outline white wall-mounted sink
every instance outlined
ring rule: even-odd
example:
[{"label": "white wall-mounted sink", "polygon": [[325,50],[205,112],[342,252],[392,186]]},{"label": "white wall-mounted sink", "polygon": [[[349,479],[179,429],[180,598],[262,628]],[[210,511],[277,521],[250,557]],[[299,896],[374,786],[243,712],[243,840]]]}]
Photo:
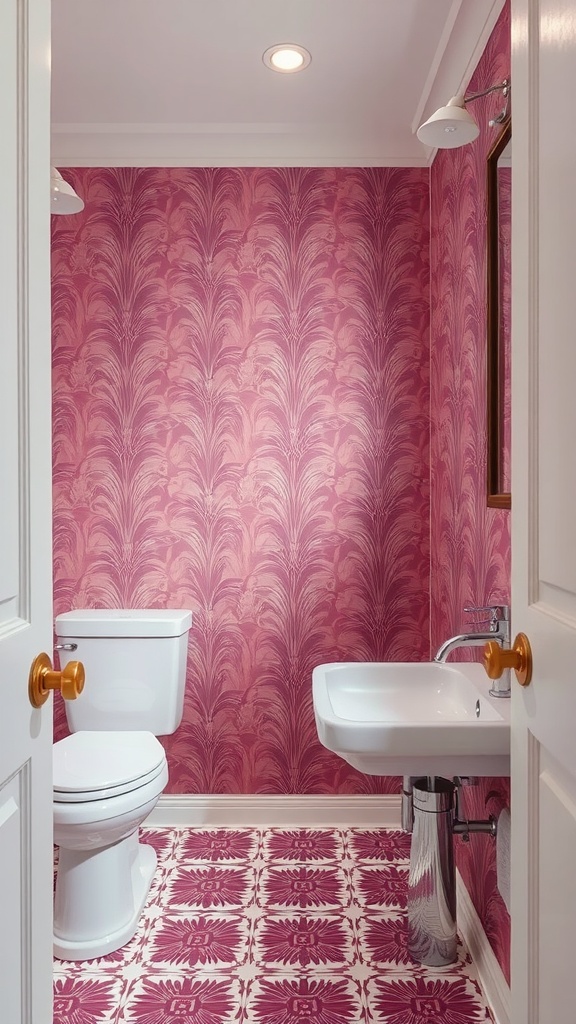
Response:
[{"label": "white wall-mounted sink", "polygon": [[364,773],[380,775],[436,775],[451,777],[455,775],[506,776],[510,774],[510,699],[489,697],[490,682],[479,663],[347,663],[323,664],[313,670],[313,701],[319,739],[323,745]]}]

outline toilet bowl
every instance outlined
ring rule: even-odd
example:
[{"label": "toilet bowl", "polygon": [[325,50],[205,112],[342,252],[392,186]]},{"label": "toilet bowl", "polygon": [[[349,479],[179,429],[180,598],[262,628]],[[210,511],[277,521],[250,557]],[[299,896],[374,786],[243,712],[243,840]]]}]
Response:
[{"label": "toilet bowl", "polygon": [[138,843],[138,827],[154,807],[169,777],[164,750],[158,740],[149,732],[78,732],[56,743],[53,748],[54,840],[60,849],[54,913],[54,953],[60,959],[83,960],[104,955],[124,945],[135,933],[156,866],[156,855],[153,847]]},{"label": "toilet bowl", "polygon": [[138,828],[156,804],[169,778],[164,748],[155,736],[174,733],[183,715],[188,635],[192,622],[191,612],[183,609],[80,609],[57,616],[55,624],[61,667],[76,658],[85,665],[86,683],[78,698],[66,701],[66,715],[71,734],[53,747],[53,805],[55,842],[59,847],[59,862],[55,893],[54,954],[64,960],[85,960],[111,953],[133,938],[157,864],[154,848],[138,842]]}]

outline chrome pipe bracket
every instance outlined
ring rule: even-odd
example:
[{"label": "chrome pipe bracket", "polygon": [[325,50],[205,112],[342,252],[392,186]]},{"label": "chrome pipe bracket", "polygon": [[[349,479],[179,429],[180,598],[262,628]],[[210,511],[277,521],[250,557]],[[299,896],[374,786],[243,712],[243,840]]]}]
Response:
[{"label": "chrome pipe bracket", "polygon": [[460,820],[455,818],[453,822],[452,829],[453,833],[457,835],[461,835],[464,842],[469,842],[471,834],[482,833],[489,834],[495,839],[497,835],[497,821],[494,816],[490,816],[487,820]]}]

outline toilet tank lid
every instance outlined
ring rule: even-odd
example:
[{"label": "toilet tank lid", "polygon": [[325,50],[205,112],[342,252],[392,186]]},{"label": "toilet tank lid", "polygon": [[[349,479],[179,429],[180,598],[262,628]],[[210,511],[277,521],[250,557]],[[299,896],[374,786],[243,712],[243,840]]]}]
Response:
[{"label": "toilet tank lid", "polygon": [[127,637],[131,638],[144,637],[173,637],[180,636],[189,630],[192,624],[192,612],[184,609],[78,609],[57,615],[55,622],[56,637]]}]

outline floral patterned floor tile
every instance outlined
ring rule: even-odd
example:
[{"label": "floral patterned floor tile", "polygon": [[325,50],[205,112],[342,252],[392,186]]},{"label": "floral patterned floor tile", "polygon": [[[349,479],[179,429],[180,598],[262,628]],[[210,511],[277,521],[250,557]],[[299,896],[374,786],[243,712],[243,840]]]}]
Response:
[{"label": "floral patterned floor tile", "polygon": [[315,911],[327,911],[349,905],[350,899],[348,881],[345,869],[335,864],[326,866],[290,865],[263,867],[257,892],[257,903],[262,907],[277,909],[297,908]]},{"label": "floral patterned floor tile", "polygon": [[265,971],[310,968],[327,971],[333,971],[353,964],[358,961],[353,923],[344,915],[308,914],[300,912],[287,914],[272,913],[255,921],[252,960],[255,967]]},{"label": "floral patterned floor tile", "polygon": [[241,1001],[241,982],[232,976],[215,977],[202,975],[199,971],[190,977],[158,975],[149,975],[135,982],[128,992],[122,1014],[117,1020],[142,1024],[209,1024],[236,1024],[238,1007]]},{"label": "floral patterned floor tile", "polygon": [[366,1012],[363,1002],[361,985],[350,977],[336,976],[316,978],[295,976],[255,979],[248,989],[246,1004],[246,1020],[253,1024],[301,1024],[305,1021],[316,1024],[349,1024],[353,1021],[366,1021]]},{"label": "floral patterned floor tile", "polygon": [[186,864],[173,869],[168,876],[162,898],[173,910],[208,910],[218,909],[231,911],[250,906],[253,902],[256,889],[257,876],[255,868],[237,864],[217,865]]},{"label": "floral patterned floor tile", "polygon": [[358,906],[368,909],[394,908],[405,909],[407,904],[408,866],[387,865],[371,865],[352,868],[352,884],[354,896],[354,901]]},{"label": "floral patterned floor tile", "polygon": [[182,863],[196,862],[205,863],[246,863],[255,856],[260,844],[260,833],[256,830],[220,828],[212,830],[193,829],[185,830],[179,849],[179,856]]},{"label": "floral patterned floor tile", "polygon": [[54,1022],[58,1024],[103,1024],[115,1024],[118,1019],[118,1010],[126,984],[123,977],[114,975],[111,971],[101,975],[72,975],[68,977],[56,977],[54,983]]},{"label": "floral patterned floor tile", "polygon": [[370,862],[409,863],[411,834],[400,830],[370,830],[352,829],[345,832],[346,843],[351,852],[350,856],[359,863],[365,861]]},{"label": "floral patterned floor tile", "polygon": [[458,963],[439,970],[412,963],[407,948],[406,902],[410,837],[399,831],[348,829],[212,829],[144,829],[142,839],[156,848],[159,866],[136,935],[122,950],[87,962],[54,961],[55,1024],[481,1024],[491,1021],[467,950],[460,945]]},{"label": "floral patterned floor tile", "polygon": [[333,862],[341,862],[344,857],[344,848],[343,837],[339,832],[322,829],[302,829],[287,830],[275,829],[266,830],[263,835],[263,857],[270,862],[278,862],[315,863],[324,861]]},{"label": "floral patterned floor tile", "polygon": [[167,914],[158,919],[150,936],[145,959],[151,970],[159,971],[191,973],[198,968],[208,970],[212,968],[230,970],[248,962],[250,921],[246,917],[233,914],[223,915],[204,914],[200,915],[178,915]]},{"label": "floral patterned floor tile", "polygon": [[467,1024],[490,1021],[490,1017],[478,986],[468,977],[455,978],[431,975],[418,977],[374,978],[369,985],[368,998],[371,1009],[371,1020],[376,1024],[423,1024],[427,1022],[440,1022],[448,1024]]}]

